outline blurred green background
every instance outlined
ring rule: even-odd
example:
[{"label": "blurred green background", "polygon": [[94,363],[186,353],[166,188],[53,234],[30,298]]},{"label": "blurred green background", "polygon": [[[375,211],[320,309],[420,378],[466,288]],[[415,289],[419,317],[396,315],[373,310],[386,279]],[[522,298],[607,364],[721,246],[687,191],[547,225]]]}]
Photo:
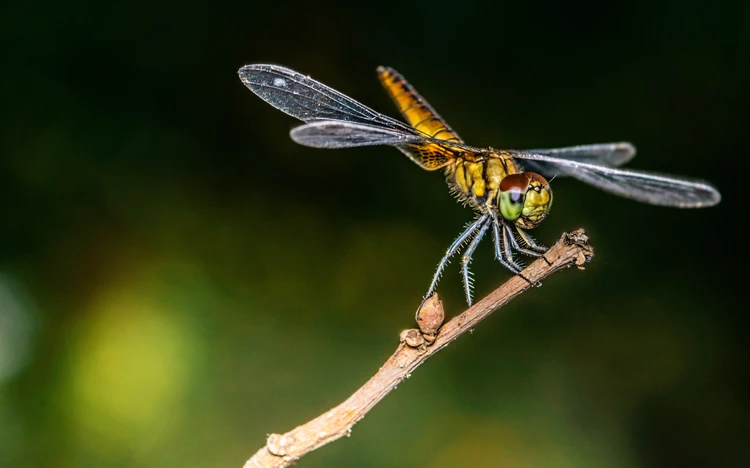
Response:
[{"label": "blurred green background", "polygon": [[[402,72],[469,144],[504,148],[550,147],[627,140],[640,149],[631,167],[702,177],[716,184],[725,198],[717,208],[693,211],[658,208],[618,199],[572,180],[555,179],[555,209],[534,235],[549,246],[565,231],[584,226],[597,253],[587,270],[561,272],[506,307],[428,362],[356,426],[351,437],[317,451],[299,462],[304,467],[577,467],[748,466],[748,390],[744,281],[746,192],[750,57],[750,5],[746,2],[628,2],[622,5],[527,4],[523,2],[430,2],[363,4],[329,2],[147,2],[123,5],[75,1],[5,4],[0,15],[3,50],[0,180],[0,466],[239,467],[263,444],[268,433],[286,431],[339,403],[374,373],[395,348],[399,331],[408,327],[442,253],[473,214],[453,201],[441,175],[422,171],[392,148],[315,150],[294,145],[287,131],[298,123],[262,102],[241,84],[236,72],[244,63],[280,63],[312,76],[389,115],[397,115],[375,76],[376,65],[390,65]],[[490,242],[484,242],[472,263],[479,297],[510,276],[492,257]],[[458,266],[454,261],[438,288],[451,316],[464,308]]]}]

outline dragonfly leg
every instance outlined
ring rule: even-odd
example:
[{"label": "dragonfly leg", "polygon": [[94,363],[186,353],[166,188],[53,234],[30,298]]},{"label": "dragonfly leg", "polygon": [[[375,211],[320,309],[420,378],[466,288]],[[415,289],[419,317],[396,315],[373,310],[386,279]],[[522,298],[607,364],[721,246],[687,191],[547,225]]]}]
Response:
[{"label": "dragonfly leg", "polygon": [[522,241],[531,249],[541,253],[546,253],[550,248],[537,244],[531,236],[524,230],[520,228],[516,227],[516,229]]},{"label": "dragonfly leg", "polygon": [[481,225],[485,223],[489,215],[483,215],[467,227],[456,239],[450,246],[441,260],[435,273],[426,296],[425,294],[425,299],[433,295],[443,271],[451,258],[461,247],[465,241],[471,237]]},{"label": "dragonfly leg", "polygon": [[472,305],[472,286],[469,268],[472,256],[486,232],[489,226],[489,219],[486,219],[480,227],[478,231],[464,253],[461,260],[462,266],[462,273],[467,304],[470,306]]},{"label": "dragonfly leg", "polygon": [[518,232],[520,239],[532,250],[536,252],[532,254],[530,252],[517,248],[520,252],[528,253],[533,256],[537,256],[543,258],[548,265],[551,265],[551,263],[544,254],[549,250],[549,248],[537,244],[530,235],[525,231],[520,228],[516,227],[516,231]]},{"label": "dragonfly leg", "polygon": [[529,284],[534,285],[535,283],[530,280],[524,275],[520,271],[524,269],[519,264],[514,261],[512,251],[512,244],[516,244],[514,240],[512,232],[507,224],[503,221],[503,229],[501,230],[503,251],[505,255],[506,262],[514,266],[518,269],[517,274],[522,278],[528,282]]},{"label": "dragonfly leg", "polygon": [[504,242],[504,236],[500,227],[500,221],[494,216],[492,221],[493,231],[493,236],[495,252],[495,259],[499,261],[503,266],[510,270],[515,274],[519,274],[522,269],[521,266],[514,262],[508,262],[505,257],[505,251],[503,247]]},{"label": "dragonfly leg", "polygon": [[507,236],[510,240],[513,249],[524,254],[535,257],[541,257],[542,255],[540,252],[532,250],[528,248],[522,247],[518,242],[515,235],[514,236],[513,229],[515,228],[521,238],[524,239],[524,236],[529,237],[526,233],[521,234],[521,230],[514,226],[512,226],[506,223],[504,226],[507,234]]}]

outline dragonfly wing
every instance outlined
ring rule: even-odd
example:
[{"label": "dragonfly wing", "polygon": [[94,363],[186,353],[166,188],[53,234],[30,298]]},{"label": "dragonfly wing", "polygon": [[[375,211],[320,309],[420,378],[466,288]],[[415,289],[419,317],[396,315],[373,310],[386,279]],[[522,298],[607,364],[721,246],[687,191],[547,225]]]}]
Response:
[{"label": "dragonfly wing", "polygon": [[463,142],[459,136],[417,92],[405,79],[401,74],[389,67],[378,67],[377,72],[381,83],[407,122],[418,131],[432,138],[459,143]]},{"label": "dragonfly wing", "polygon": [[435,170],[444,167],[466,152],[478,152],[473,148],[424,137],[382,127],[341,121],[319,121],[296,127],[289,133],[293,141],[306,146],[331,149],[363,146],[386,145],[394,146],[405,154],[414,162],[424,169],[429,170]]},{"label": "dragonfly wing", "polygon": [[416,144],[423,142],[424,138],[419,136],[382,127],[342,121],[319,121],[293,128],[290,133],[291,139],[301,145],[318,148],[344,148],[364,146],[387,145],[401,145],[409,143]]},{"label": "dragonfly wing", "polygon": [[411,133],[416,133],[412,128],[405,124],[377,112],[349,97],[309,77],[284,67],[264,64],[254,64],[242,67],[239,71],[240,79],[251,91],[274,107],[291,116],[306,122],[312,122],[324,120],[337,120],[372,125],[378,125]]},{"label": "dragonfly wing", "polygon": [[559,148],[522,150],[525,153],[536,154],[597,165],[608,167],[617,167],[626,163],[635,157],[636,151],[635,147],[631,144],[627,142],[620,142],[616,143],[611,143],[583,145]]},{"label": "dragonfly wing", "polygon": [[685,208],[693,208],[713,206],[721,201],[721,195],[715,188],[706,182],[680,177],[647,172],[613,168],[543,155],[512,152],[512,156],[524,162],[542,163],[547,167],[575,178],[610,193],[620,196],[655,205]]},{"label": "dragonfly wing", "polygon": [[[597,144],[548,149],[517,150],[521,153],[535,154],[595,165],[614,168],[622,165],[633,159],[636,153],[635,147],[631,144],[626,142],[615,143]],[[526,168],[545,175],[569,175],[558,167],[543,161],[529,161]]]},{"label": "dragonfly wing", "polygon": [[[442,168],[450,164],[462,155],[466,154],[468,148],[457,146],[447,145],[436,139],[431,141],[427,140],[420,144],[400,145],[396,147],[400,150],[423,169],[431,171]],[[474,150],[468,150],[474,152]]]},{"label": "dragonfly wing", "polygon": [[[337,148],[378,145],[390,145],[395,146],[421,167],[427,170],[435,170],[450,164],[458,155],[478,150],[462,144],[456,135],[456,141],[447,141],[442,138],[432,138],[425,130],[438,128],[427,124],[411,126],[381,114],[345,95],[311,78],[284,67],[273,65],[258,64],[243,66],[238,72],[242,82],[254,93],[274,107],[289,115],[308,123],[291,131],[291,138],[302,145],[324,148]],[[443,122],[438,115],[414,92],[415,98],[423,111],[429,113],[431,122]],[[440,135],[433,133],[439,137],[445,136],[443,131]],[[453,132],[445,125],[446,131]],[[409,112],[405,107],[403,112]]]}]

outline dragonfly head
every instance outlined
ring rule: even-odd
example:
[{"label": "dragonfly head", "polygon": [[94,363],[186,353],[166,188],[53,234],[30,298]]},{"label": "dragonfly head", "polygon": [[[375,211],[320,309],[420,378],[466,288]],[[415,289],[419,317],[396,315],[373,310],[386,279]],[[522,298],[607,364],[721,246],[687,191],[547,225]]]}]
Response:
[{"label": "dragonfly head", "polygon": [[552,191],[546,179],[537,173],[529,172],[510,174],[501,180],[497,203],[501,214],[505,220],[512,221],[520,228],[529,229],[536,227],[548,214],[552,204]]}]

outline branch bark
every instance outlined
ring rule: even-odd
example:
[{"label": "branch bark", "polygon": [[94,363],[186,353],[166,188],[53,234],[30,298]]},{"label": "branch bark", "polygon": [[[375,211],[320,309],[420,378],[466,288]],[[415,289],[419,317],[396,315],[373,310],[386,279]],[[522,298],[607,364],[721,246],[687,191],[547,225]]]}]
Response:
[{"label": "branch bark", "polygon": [[[341,404],[312,420],[284,434],[270,434],[265,446],[259,450],[245,463],[244,468],[279,468],[289,466],[305,454],[342,437],[350,435],[352,426],[427,359],[502,306],[531,287],[530,283],[519,276],[514,276],[474,305],[442,326],[443,314],[442,305],[436,294],[424,302],[416,315],[420,329],[403,330],[399,346],[394,353],[371,379]],[[581,269],[593,256],[593,250],[583,229],[566,234],[541,258],[530,264],[522,273],[532,283],[536,283],[555,272],[574,265]]]}]

